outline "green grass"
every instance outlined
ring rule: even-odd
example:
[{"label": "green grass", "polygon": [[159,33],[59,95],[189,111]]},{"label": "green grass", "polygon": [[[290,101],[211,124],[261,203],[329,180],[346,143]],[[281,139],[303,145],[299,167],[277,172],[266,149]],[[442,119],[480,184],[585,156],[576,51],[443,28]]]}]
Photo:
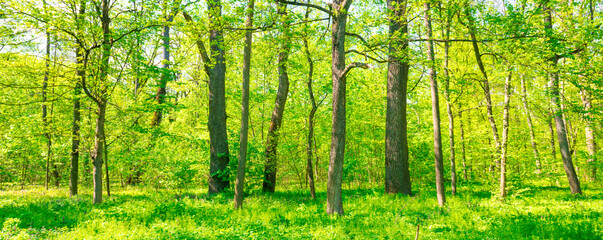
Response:
[{"label": "green grass", "polygon": [[466,184],[455,197],[449,195],[447,205],[443,208],[438,207],[433,189],[419,189],[414,197],[384,195],[380,188],[344,191],[344,206],[346,213],[343,217],[325,215],[326,192],[318,192],[318,199],[314,201],[307,197],[308,192],[278,192],[274,194],[254,194],[246,197],[243,211],[232,210],[232,192],[210,197],[201,192],[189,192],[184,194],[146,189],[118,189],[100,205],[92,206],[90,195],[83,194],[77,198],[68,198],[66,189],[46,191],[40,189],[0,191],[0,239],[414,239],[418,224],[420,239],[603,239],[603,192],[599,189],[587,189],[585,196],[572,196],[566,188],[525,185],[520,188],[511,189],[509,198],[503,203],[483,186]]}]

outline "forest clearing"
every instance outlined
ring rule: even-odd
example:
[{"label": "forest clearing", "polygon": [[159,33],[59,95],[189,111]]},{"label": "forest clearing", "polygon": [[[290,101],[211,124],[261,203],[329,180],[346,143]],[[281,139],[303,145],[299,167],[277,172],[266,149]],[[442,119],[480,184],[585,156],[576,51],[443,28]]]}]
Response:
[{"label": "forest clearing", "polygon": [[594,0],[169,0],[7,0],[0,3],[0,113],[0,239],[603,239],[603,194],[601,145],[603,118],[603,1]]}]

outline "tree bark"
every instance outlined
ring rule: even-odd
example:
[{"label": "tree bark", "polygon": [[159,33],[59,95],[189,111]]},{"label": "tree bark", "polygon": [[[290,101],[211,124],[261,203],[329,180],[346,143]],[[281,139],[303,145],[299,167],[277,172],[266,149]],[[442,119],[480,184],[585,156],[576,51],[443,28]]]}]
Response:
[{"label": "tree bark", "polygon": [[485,95],[487,112],[487,117],[490,124],[495,144],[495,153],[500,154],[501,143],[498,132],[497,125],[494,118],[493,113],[491,94],[490,86],[488,76],[483,63],[477,40],[476,35],[477,30],[475,26],[475,21],[470,13],[468,8],[466,8],[466,12],[468,19],[468,25],[469,33],[471,38],[475,56],[479,68],[483,76],[483,78],[480,83],[482,88]]},{"label": "tree bark", "polygon": [[[245,43],[244,50],[243,71],[242,94],[242,105],[240,139],[240,146],[236,180],[235,187],[234,208],[239,209],[243,207],[244,185],[246,167],[248,140],[249,118],[249,100],[250,78],[251,61],[252,41],[253,30],[247,30],[245,34]],[[252,28],[253,24],[254,6],[255,0],[249,0],[247,8],[246,28]]]},{"label": "tree bark", "polygon": [[408,61],[408,42],[405,36],[408,32],[406,16],[406,0],[388,0],[387,5],[389,17],[389,36],[390,40],[389,49],[389,53],[391,61],[388,62],[387,91],[386,135],[385,144],[385,193],[401,193],[407,195],[412,195],[409,169],[408,156],[407,127],[407,118],[406,113],[407,103]]},{"label": "tree bark", "polygon": [[229,161],[229,152],[227,136],[225,96],[225,73],[226,69],[223,33],[222,19],[222,5],[221,0],[208,1],[209,22],[210,36],[209,35],[211,63],[206,63],[206,67],[209,77],[209,109],[208,126],[210,137],[210,166],[209,187],[208,194],[218,193],[229,187],[229,173],[227,168]]},{"label": "tree bark", "polygon": [[[561,104],[559,88],[559,75],[557,67],[558,56],[556,55],[549,60],[549,66],[551,70],[549,74],[549,85],[551,97],[551,102],[553,109],[554,118],[558,141],[562,158],[563,159],[564,169],[568,178],[570,189],[572,194],[582,194],[579,181],[576,174],[571,157],[571,153],[569,148],[566,128],[563,117],[563,113],[561,110]],[[553,54],[555,51],[551,34],[553,30],[552,25],[552,16],[551,9],[547,6],[548,2],[546,2],[542,5],[545,16],[544,20],[545,26],[545,31],[549,40],[549,47],[553,48]]]},{"label": "tree bark", "polygon": [[[51,151],[52,147],[52,141],[49,126],[48,114],[47,105],[47,92],[49,76],[50,66],[49,67],[50,59],[50,33],[47,25],[45,34],[46,36],[46,42],[45,65],[44,76],[42,86],[42,118],[43,122],[44,134],[47,140],[47,144],[46,169],[45,189],[47,190],[49,189],[50,173]],[[46,1],[43,1],[44,9],[46,12]]]},{"label": "tree bark", "polygon": [[[170,25],[173,21],[174,15],[177,13],[174,9],[171,13],[169,9],[164,9],[167,15],[165,19],[167,21],[163,27],[163,53],[164,57],[163,62],[163,69],[156,94],[155,99],[158,105],[156,110],[155,110],[151,125],[156,126],[160,124],[162,119],[162,113],[164,107],[167,83],[172,80],[173,76],[170,69]],[[168,8],[166,5],[164,8]]]},{"label": "tree bark", "polygon": [[289,19],[286,8],[287,5],[283,3],[278,3],[278,12],[280,16],[280,21],[283,27],[282,30],[282,37],[279,42],[281,43],[279,51],[278,63],[279,81],[279,85],[275,102],[275,106],[271,117],[271,121],[267,136],[266,144],[265,157],[266,156],[263,186],[263,192],[274,192],[276,186],[277,164],[277,149],[279,137],[279,131],[283,120],[283,116],[288,93],[289,91],[289,79],[287,71],[288,59],[291,46],[291,37],[289,23]]},{"label": "tree bark", "polygon": [[[434,146],[435,168],[437,197],[439,206],[444,206],[446,201],[445,198],[444,171],[443,166],[442,145],[441,140],[440,117],[439,101],[437,81],[435,67],[435,62],[433,41],[431,40],[427,41],[428,45],[428,52],[427,52],[429,64],[429,73],[431,90],[432,106],[433,127],[434,133]],[[424,22],[428,39],[432,39],[432,31],[430,15],[430,3],[424,3],[425,12],[424,15]]]},{"label": "tree bark", "polygon": [[[449,139],[451,175],[451,193],[453,196],[456,195],[457,187],[456,163],[455,154],[454,127],[454,118],[451,101],[450,100],[450,87],[449,64],[449,52],[450,42],[446,41],[444,44],[444,70],[443,68],[445,83],[445,95],[447,111],[449,123]],[[450,31],[450,26],[451,18],[446,15],[446,24],[444,34],[447,41],[449,39]]]},{"label": "tree bark", "polygon": [[[79,39],[76,39],[77,43],[77,47],[75,48],[76,58],[76,75],[77,77],[74,89],[73,108],[73,112],[71,144],[71,160],[70,183],[70,196],[74,196],[78,194],[79,168],[80,138],[80,122],[81,118],[80,107],[81,109],[80,100],[81,90],[82,84],[85,80],[86,74],[85,66],[87,61],[84,57],[88,55],[83,54],[83,50],[80,46],[81,43]],[[86,1],[80,1],[79,11],[75,18],[77,31],[81,31],[81,24],[83,20],[83,16],[86,11]]]},{"label": "tree bark", "polygon": [[106,186],[107,196],[111,196],[110,191],[110,179],[108,163],[108,147],[106,143],[106,135],[105,135],[103,140],[104,148],[103,147],[104,153],[104,160],[105,170],[106,182]]},{"label": "tree bark", "polygon": [[528,104],[527,97],[526,85],[525,81],[525,77],[521,77],[522,97],[523,106],[526,114],[527,123],[529,128],[531,144],[533,151],[535,162],[536,170],[537,174],[541,172],[541,164],[538,150],[535,138],[534,125],[533,127],[531,112]]},{"label": "tree bark", "polygon": [[101,21],[103,32],[103,40],[101,44],[101,60],[99,70],[99,75],[98,79],[100,83],[100,88],[97,99],[95,99],[97,107],[97,112],[95,136],[94,149],[91,155],[93,166],[93,203],[96,204],[102,203],[102,177],[103,153],[105,134],[105,120],[108,95],[107,81],[109,68],[109,57],[110,59],[112,45],[111,40],[111,32],[109,28],[110,21],[109,14],[110,7],[109,0],[103,0],[101,6],[102,12]]},{"label": "tree bark", "polygon": [[[307,38],[308,34],[309,33],[305,32],[305,37],[302,38],[305,52],[307,60],[309,66],[308,73],[308,80],[307,85],[309,97],[312,107],[308,116],[308,127],[307,144],[306,148],[307,156],[306,173],[309,184],[311,197],[312,199],[316,198],[315,192],[314,173],[312,162],[313,156],[314,129],[314,120],[315,114],[318,108],[313,92],[313,86],[312,88],[313,80],[314,63],[309,50],[309,46]],[[305,21],[308,21],[310,12],[308,7],[305,16]]]},{"label": "tree bark", "polygon": [[332,18],[331,39],[332,61],[331,67],[332,71],[332,129],[327,186],[327,206],[326,210],[327,214],[335,214],[344,215],[342,200],[342,176],[345,150],[346,120],[346,93],[345,32],[346,28],[348,11],[353,0],[334,0],[331,6],[333,13]]},{"label": "tree bark", "polygon": [[509,73],[505,80],[504,92],[505,91],[504,101],[502,138],[501,152],[500,173],[500,195],[503,200],[506,196],[506,173],[507,151],[507,145],[509,126],[509,109],[511,90],[510,82],[512,77],[512,72],[510,68]]},{"label": "tree bark", "polygon": [[[468,168],[466,162],[466,153],[465,146],[464,127],[463,122],[462,111],[459,111],[458,118],[459,118],[460,128],[461,151],[462,158],[463,172],[463,178],[466,182],[468,179]],[[459,110],[461,105],[461,104],[459,101]]]}]

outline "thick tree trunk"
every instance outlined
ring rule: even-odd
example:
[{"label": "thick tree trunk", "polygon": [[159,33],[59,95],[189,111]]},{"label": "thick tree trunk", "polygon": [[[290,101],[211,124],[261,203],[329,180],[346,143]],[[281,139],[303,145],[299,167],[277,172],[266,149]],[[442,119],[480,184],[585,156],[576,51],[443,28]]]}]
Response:
[{"label": "thick tree trunk", "polygon": [[[445,198],[444,171],[443,166],[442,145],[441,140],[440,117],[439,101],[437,81],[435,67],[435,63],[433,41],[427,41],[428,45],[428,52],[427,52],[429,63],[429,73],[431,90],[432,106],[433,127],[434,135],[434,152],[435,162],[436,184],[438,203],[440,206],[444,206],[446,201]],[[432,31],[430,15],[430,3],[424,3],[425,12],[424,15],[424,22],[428,39],[432,39]]]},{"label": "thick tree trunk", "polygon": [[[308,116],[308,127],[307,144],[306,148],[307,156],[306,173],[312,199],[316,198],[315,192],[314,173],[312,162],[313,156],[314,129],[314,120],[315,114],[318,108],[313,92],[313,86],[312,88],[313,80],[314,63],[309,50],[309,46],[307,38],[308,35],[306,31],[306,37],[302,37],[305,52],[309,67],[308,72],[308,80],[307,84],[309,97],[312,107]],[[305,20],[308,21],[310,12],[308,7],[305,17]]]},{"label": "thick tree trunk", "polygon": [[508,75],[505,80],[505,85],[504,89],[505,89],[503,117],[503,127],[501,151],[500,174],[500,195],[503,200],[506,196],[506,173],[507,151],[507,145],[509,126],[509,107],[510,101],[511,89],[510,83],[512,75],[512,71],[510,70]]},{"label": "thick tree trunk", "polygon": [[209,188],[208,193],[212,194],[222,192],[224,189],[229,187],[229,173],[227,169],[229,161],[229,152],[227,136],[225,96],[225,73],[226,69],[225,58],[223,32],[221,24],[222,12],[222,7],[221,0],[208,1],[209,24],[210,34],[209,38],[211,53],[211,63],[206,66],[208,70],[209,80],[209,109],[208,126],[210,137],[210,165]]},{"label": "thick tree trunk", "polygon": [[279,131],[283,120],[283,116],[288,93],[289,91],[289,79],[287,71],[291,40],[291,36],[289,28],[289,19],[286,8],[287,4],[279,3],[278,6],[278,10],[283,28],[282,33],[281,43],[278,60],[279,84],[274,109],[272,113],[270,126],[268,130],[265,154],[266,159],[265,164],[263,187],[263,192],[274,192],[276,186],[277,164],[277,149],[279,137]]},{"label": "thick tree trunk", "polygon": [[[559,88],[559,75],[557,67],[558,56],[554,56],[550,59],[549,66],[551,70],[549,74],[549,83],[551,98],[551,102],[553,109],[554,118],[558,141],[565,171],[569,181],[570,189],[572,194],[582,194],[579,181],[576,174],[571,157],[571,153],[569,148],[566,128],[563,117],[563,113],[561,110],[561,104]],[[545,29],[549,39],[549,46],[554,50],[554,43],[552,43],[551,36],[553,30],[552,25],[552,15],[551,10],[546,3],[542,4],[545,15],[544,21],[545,25]]]},{"label": "thick tree trunk", "polygon": [[[243,71],[242,94],[242,105],[240,139],[240,146],[236,180],[235,187],[234,208],[239,209],[243,207],[244,186],[246,166],[248,141],[249,117],[249,100],[250,78],[251,60],[252,40],[253,30],[247,30],[245,34],[245,43],[244,50]],[[246,28],[252,28],[253,24],[254,6],[255,0],[249,0],[247,8]]]},{"label": "thick tree trunk", "polygon": [[327,214],[335,214],[344,215],[342,200],[342,176],[345,150],[346,120],[346,92],[345,35],[347,20],[347,14],[352,0],[334,0],[332,5],[333,13],[331,42],[332,56],[332,99],[332,131],[327,186],[327,206],[326,210]]},{"label": "thick tree trunk", "polygon": [[401,193],[407,195],[412,195],[409,169],[408,156],[407,129],[407,118],[406,114],[408,71],[409,67],[407,59],[408,49],[408,42],[405,38],[408,31],[406,20],[406,0],[387,0],[387,6],[389,15],[389,35],[390,39],[389,50],[390,59],[393,60],[388,63],[387,88],[386,138],[385,143],[385,193]]},{"label": "thick tree trunk", "polygon": [[541,164],[538,150],[535,138],[534,125],[533,127],[531,112],[528,104],[527,97],[526,85],[525,81],[525,77],[521,77],[522,96],[522,100],[524,109],[526,114],[527,122],[529,128],[531,144],[533,151],[535,162],[536,172],[539,173],[541,172]]},{"label": "thick tree trunk", "polygon": [[102,203],[102,181],[103,171],[102,171],[104,147],[104,139],[106,107],[106,102],[102,100],[97,104],[97,114],[96,123],[95,138],[94,149],[91,156],[93,165],[93,203],[95,204]]},{"label": "thick tree trunk", "polygon": [[596,181],[596,177],[597,169],[596,165],[595,156],[597,152],[597,145],[595,140],[593,126],[591,108],[592,110],[592,104],[589,96],[589,92],[585,90],[581,90],[581,96],[585,113],[585,118],[586,124],[585,128],[586,144],[588,152],[589,157],[587,161],[590,168],[590,175],[589,177],[592,182]]}]

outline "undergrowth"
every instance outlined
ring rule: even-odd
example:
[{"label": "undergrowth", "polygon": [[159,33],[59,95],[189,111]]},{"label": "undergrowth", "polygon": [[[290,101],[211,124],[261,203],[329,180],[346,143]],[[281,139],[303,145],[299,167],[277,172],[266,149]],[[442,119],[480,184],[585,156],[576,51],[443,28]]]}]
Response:
[{"label": "undergrowth", "polygon": [[585,196],[572,196],[567,189],[553,186],[524,185],[511,190],[508,199],[502,201],[484,187],[477,185],[465,184],[456,196],[447,195],[447,206],[438,208],[434,189],[417,189],[414,196],[384,195],[381,189],[344,190],[344,216],[329,216],[325,214],[326,192],[317,192],[317,200],[310,200],[306,191],[291,191],[272,194],[254,194],[247,196],[242,211],[233,210],[232,192],[211,196],[199,191],[178,192],[163,190],[131,188],[118,189],[100,205],[92,205],[89,190],[85,189],[79,197],[71,198],[66,195],[67,189],[45,191],[37,188],[26,190],[0,191],[0,239],[414,239],[418,229],[420,239],[603,239],[603,191],[594,188],[585,190]]}]

